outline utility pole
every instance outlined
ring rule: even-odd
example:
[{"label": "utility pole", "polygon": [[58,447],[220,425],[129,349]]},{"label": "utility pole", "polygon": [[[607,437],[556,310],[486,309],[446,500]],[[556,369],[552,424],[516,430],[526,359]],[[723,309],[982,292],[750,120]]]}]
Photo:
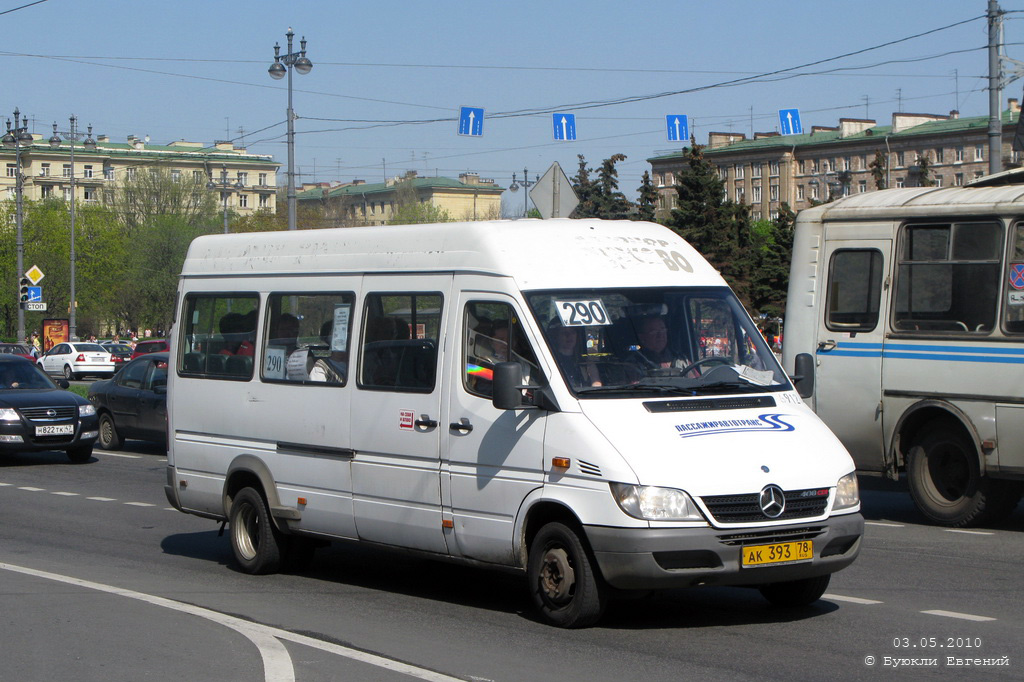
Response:
[{"label": "utility pole", "polygon": [[1000,107],[1001,101],[1001,78],[999,50],[1003,13],[998,4],[997,0],[989,0],[987,13],[989,33],[988,51],[989,71],[989,123],[988,127],[989,155],[989,173],[993,174],[1002,171],[1002,132]]}]

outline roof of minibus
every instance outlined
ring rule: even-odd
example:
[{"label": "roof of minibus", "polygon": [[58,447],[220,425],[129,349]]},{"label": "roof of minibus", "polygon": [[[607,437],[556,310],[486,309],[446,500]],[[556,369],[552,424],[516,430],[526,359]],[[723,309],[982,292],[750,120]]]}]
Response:
[{"label": "roof of minibus", "polygon": [[299,274],[468,272],[513,277],[520,289],[633,287],[640,286],[722,286],[725,280],[687,243],[666,227],[647,222],[555,219],[543,220],[517,220],[321,229],[202,236],[193,241],[183,266],[182,277],[261,276]]},{"label": "roof of minibus", "polygon": [[1024,214],[1024,184],[994,186],[972,186],[943,188],[925,187],[892,189],[851,195],[829,203],[801,211],[800,218],[814,220],[859,220],[873,218],[897,218],[925,217],[938,214],[947,215],[961,215]]}]

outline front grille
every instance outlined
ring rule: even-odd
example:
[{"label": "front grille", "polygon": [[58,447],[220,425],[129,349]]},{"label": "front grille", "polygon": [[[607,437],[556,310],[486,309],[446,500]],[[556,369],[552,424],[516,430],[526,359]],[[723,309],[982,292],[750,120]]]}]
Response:
[{"label": "front grille", "polygon": [[790,520],[820,516],[824,513],[828,500],[826,489],[806,489],[808,490],[785,491],[785,507],[783,513],[775,518],[769,518],[762,511],[759,505],[759,493],[735,495],[707,496],[701,499],[714,519],[720,523],[736,523]]},{"label": "front grille", "polygon": [[[32,421],[56,421],[72,419],[76,416],[78,411],[76,406],[61,406],[59,407],[43,407],[21,408],[21,413],[28,419]],[[47,413],[51,410],[56,414],[51,415]]]},{"label": "front grille", "polygon": [[757,531],[719,535],[718,540],[723,544],[730,546],[769,544],[815,539],[825,532],[825,528],[820,526],[782,529],[768,529]]}]

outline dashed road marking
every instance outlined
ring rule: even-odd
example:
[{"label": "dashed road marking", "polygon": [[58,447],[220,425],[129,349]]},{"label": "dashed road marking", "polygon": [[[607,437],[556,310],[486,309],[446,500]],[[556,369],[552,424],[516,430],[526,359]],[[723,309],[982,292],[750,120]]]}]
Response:
[{"label": "dashed road marking", "polygon": [[51,493],[51,494],[59,496],[79,496],[79,493],[62,491],[55,491]]},{"label": "dashed road marking", "polygon": [[952,618],[971,621],[980,622],[995,621],[995,618],[970,614],[961,613],[942,610],[928,610],[920,612],[926,614]]},{"label": "dashed road marking", "polygon": [[884,527],[902,528],[906,525],[902,524],[882,522],[865,521],[865,525]]},{"label": "dashed road marking", "polygon": [[124,454],[114,453],[104,451],[97,453],[93,452],[96,454],[101,454],[105,456],[132,459],[140,459],[143,457],[139,455]]},{"label": "dashed road marking", "polygon": [[994,535],[995,533],[986,531],[982,531],[959,529],[946,529],[946,532],[987,536],[988,535]]},{"label": "dashed road marking", "polygon": [[37,492],[44,491],[44,490],[45,489],[41,488],[26,486],[19,486],[18,489],[21,490],[33,492]]},{"label": "dashed road marking", "polygon": [[87,497],[86,499],[94,501],[108,502],[117,500],[114,498],[102,497],[96,496],[91,497]]},{"label": "dashed road marking", "polygon": [[867,605],[882,604],[882,601],[861,598],[827,593],[822,596],[822,598],[827,599],[858,604]]},{"label": "dashed road marking", "polygon": [[128,506],[145,507],[152,507],[157,506],[150,503],[138,502],[127,502],[123,504]]}]

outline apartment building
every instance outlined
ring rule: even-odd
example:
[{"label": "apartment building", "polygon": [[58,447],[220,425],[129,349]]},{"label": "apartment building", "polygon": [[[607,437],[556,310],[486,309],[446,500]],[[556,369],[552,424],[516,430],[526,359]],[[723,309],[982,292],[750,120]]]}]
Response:
[{"label": "apartment building", "polygon": [[[784,202],[796,211],[838,196],[874,191],[878,188],[871,168],[877,153],[884,162],[882,178],[886,188],[919,186],[928,181],[933,186],[958,186],[989,173],[988,116],[960,117],[955,110],[948,115],[893,113],[891,125],[878,125],[875,120],[843,118],[836,127],[813,127],[808,134],[782,136],[777,133],[755,133],[753,140],[740,133],[711,132],[704,153],[705,159],[717,166],[727,198],[749,205],[753,219],[775,218]],[[658,213],[664,215],[676,205],[675,174],[683,169],[687,160],[685,150],[648,159],[659,194]],[[1002,167],[1010,168],[1020,164],[1020,153],[1011,149],[1020,109],[1017,99],[1010,99],[1008,109],[1002,113]]]},{"label": "apartment building", "polygon": [[[276,213],[276,174],[280,165],[269,155],[252,154],[230,142],[216,142],[211,146],[180,140],[164,145],[151,144],[148,139],[129,136],[124,144],[112,142],[106,135],[98,135],[94,145],[84,145],[84,136],[74,144],[74,169],[71,163],[71,142],[63,139],[58,147],[50,146],[49,137],[32,133],[32,142],[23,144],[21,151],[21,171],[23,175],[23,197],[27,200],[40,200],[52,197],[71,198],[71,178],[74,174],[76,202],[88,203],[110,201],[118,182],[154,168],[168,169],[172,178],[193,179],[218,194],[218,204],[244,215],[261,209]],[[0,146],[0,163],[6,171],[0,176],[0,198],[15,198],[17,172],[16,150]]]},{"label": "apartment building", "polygon": [[304,185],[297,197],[300,206],[317,206],[324,217],[326,226],[384,225],[391,220],[403,202],[415,201],[429,204],[448,213],[452,219],[468,221],[501,218],[501,197],[504,190],[491,179],[480,178],[478,174],[469,172],[460,174],[457,180],[445,177],[419,177],[416,171],[409,171],[405,175],[389,178],[383,183],[367,183],[361,180],[339,185]]}]

